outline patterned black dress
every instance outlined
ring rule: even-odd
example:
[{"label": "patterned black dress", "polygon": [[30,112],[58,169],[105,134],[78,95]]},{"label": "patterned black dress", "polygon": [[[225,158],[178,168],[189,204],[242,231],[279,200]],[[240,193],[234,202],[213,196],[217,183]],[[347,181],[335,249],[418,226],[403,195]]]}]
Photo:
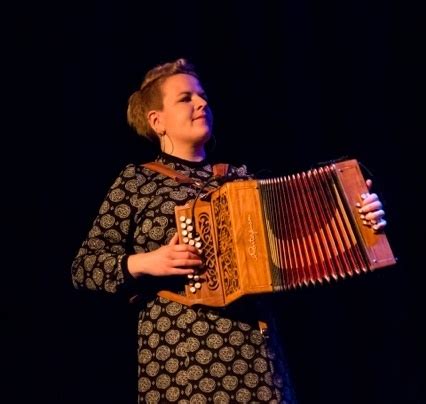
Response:
[{"label": "patterned black dress", "polygon": [[[144,276],[136,281],[127,271],[127,258],[129,254],[152,251],[169,242],[176,231],[174,208],[193,199],[198,191],[186,185],[179,184],[170,178],[140,166],[130,164],[122,171],[111,187],[100,209],[87,238],[83,243],[72,265],[72,274],[74,287],[117,293],[130,293],[135,290],[141,296],[138,326],[138,402],[157,403],[255,403],[259,402],[280,403],[295,403],[287,372],[276,336],[272,331],[267,338],[260,332],[257,320],[265,317],[258,299],[237,301],[225,309],[211,309],[204,307],[191,308],[157,296],[157,290],[182,290],[185,277],[156,277]],[[212,175],[211,165],[206,162],[191,162],[161,153],[157,160],[189,176],[204,181]],[[230,168],[230,176],[247,177],[245,166]]]}]

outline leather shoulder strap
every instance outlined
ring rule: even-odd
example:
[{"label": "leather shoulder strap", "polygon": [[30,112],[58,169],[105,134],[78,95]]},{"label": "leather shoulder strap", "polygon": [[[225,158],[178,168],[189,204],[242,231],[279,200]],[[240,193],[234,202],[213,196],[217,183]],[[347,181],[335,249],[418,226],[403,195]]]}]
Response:
[{"label": "leather shoulder strap", "polygon": [[[150,162],[148,163],[142,164],[142,166],[151,170],[159,173],[169,177],[180,183],[196,184],[195,180],[178,172],[170,167],[159,162]],[[226,176],[228,172],[229,168],[229,164],[223,163],[215,164],[212,168],[214,176],[221,177]]]},{"label": "leather shoulder strap", "polygon": [[144,167],[169,177],[180,183],[189,183],[191,184],[196,182],[191,178],[182,174],[168,166],[165,165],[159,162],[150,162],[148,163],[142,164],[143,166]]},{"label": "leather shoulder strap", "polygon": [[214,176],[223,177],[227,175],[229,168],[229,164],[225,163],[219,163],[214,165],[213,164],[212,171],[213,169],[213,174]]}]

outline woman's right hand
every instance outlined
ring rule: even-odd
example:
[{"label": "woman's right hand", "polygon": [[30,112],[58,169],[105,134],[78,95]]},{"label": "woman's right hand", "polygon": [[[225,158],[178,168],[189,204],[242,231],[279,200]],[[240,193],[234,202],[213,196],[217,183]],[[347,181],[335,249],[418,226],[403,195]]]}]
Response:
[{"label": "woman's right hand", "polygon": [[161,247],[156,250],[146,253],[139,253],[129,256],[128,261],[128,269],[131,275],[136,278],[143,275],[162,276],[181,275],[194,274],[194,267],[200,266],[202,262],[197,250],[194,246],[183,244],[179,244],[178,234],[176,233],[167,245]]}]

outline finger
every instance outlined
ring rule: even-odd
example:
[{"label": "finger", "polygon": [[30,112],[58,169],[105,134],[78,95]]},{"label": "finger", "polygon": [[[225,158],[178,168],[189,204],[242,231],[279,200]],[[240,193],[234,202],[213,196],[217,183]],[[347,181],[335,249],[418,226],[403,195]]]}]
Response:
[{"label": "finger", "polygon": [[361,196],[363,200],[362,203],[362,205],[365,205],[376,201],[380,199],[379,198],[377,194],[373,193],[369,194],[370,193],[366,193]]},{"label": "finger", "polygon": [[378,231],[382,230],[387,224],[387,221],[383,219],[381,221],[373,226],[373,230]]},{"label": "finger", "polygon": [[196,247],[188,245],[189,244],[179,244],[173,246],[173,252],[190,252],[195,254],[198,255],[198,250]]},{"label": "finger", "polygon": [[382,218],[385,214],[384,210],[380,209],[378,210],[372,211],[365,215],[361,215],[361,218],[364,219],[364,218],[373,222],[374,223],[378,223]]},{"label": "finger", "polygon": [[361,207],[360,212],[365,214],[371,212],[382,209],[382,204],[378,199],[377,201],[367,204]]},{"label": "finger", "polygon": [[[359,209],[360,208],[366,204],[365,200],[370,201],[372,201],[372,198],[370,198],[370,194],[368,192],[360,194],[361,202],[357,202],[356,205]],[[373,195],[375,195],[374,193]],[[361,213],[361,210],[360,211]]]},{"label": "finger", "polygon": [[366,185],[369,191],[371,190],[373,183],[371,179],[367,179],[366,181]]},{"label": "finger", "polygon": [[171,255],[170,256],[171,259],[191,259],[200,260],[200,257],[197,251],[173,251]]},{"label": "finger", "polygon": [[202,265],[202,260],[198,258],[196,259],[174,259],[172,264],[174,268],[186,268],[191,267],[193,268]]},{"label": "finger", "polygon": [[179,243],[179,237],[177,232],[176,232],[169,242],[168,245],[178,245]]}]

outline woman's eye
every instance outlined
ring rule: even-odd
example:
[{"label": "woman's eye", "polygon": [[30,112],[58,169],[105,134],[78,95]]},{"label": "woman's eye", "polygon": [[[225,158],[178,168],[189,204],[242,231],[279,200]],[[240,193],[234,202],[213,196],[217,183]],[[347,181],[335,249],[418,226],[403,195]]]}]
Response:
[{"label": "woman's eye", "polygon": [[191,101],[191,97],[190,96],[186,96],[182,98],[181,97],[181,102],[187,102]]}]

